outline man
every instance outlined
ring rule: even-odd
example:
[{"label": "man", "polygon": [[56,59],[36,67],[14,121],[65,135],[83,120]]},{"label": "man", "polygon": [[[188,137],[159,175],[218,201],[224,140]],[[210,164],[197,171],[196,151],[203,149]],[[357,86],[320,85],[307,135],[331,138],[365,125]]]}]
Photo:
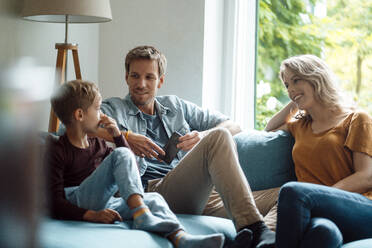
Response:
[{"label": "man", "polygon": [[[174,96],[157,96],[157,92],[164,83],[166,60],[163,54],[153,47],[149,46],[141,46],[133,49],[127,54],[125,62],[126,80],[130,92],[124,99],[116,98],[110,98],[104,101],[101,107],[102,111],[116,120],[138,158],[139,168],[143,185],[148,192],[157,192],[161,194],[175,213],[192,214],[202,214],[230,218],[239,232],[235,243],[237,247],[240,240],[244,240],[242,247],[274,247],[275,235],[266,225],[263,217],[257,208],[256,203],[246,179],[240,167],[236,149],[232,136],[240,131],[239,126],[220,113],[205,110],[191,103]],[[272,219],[271,226],[275,226],[277,189],[256,194],[257,199],[261,199],[260,203],[261,211],[265,215],[271,210],[268,216]],[[164,155],[163,148],[174,131],[181,133],[177,147],[181,150],[171,164],[167,164],[160,159],[158,155]],[[99,136],[108,138],[103,129]]]}]

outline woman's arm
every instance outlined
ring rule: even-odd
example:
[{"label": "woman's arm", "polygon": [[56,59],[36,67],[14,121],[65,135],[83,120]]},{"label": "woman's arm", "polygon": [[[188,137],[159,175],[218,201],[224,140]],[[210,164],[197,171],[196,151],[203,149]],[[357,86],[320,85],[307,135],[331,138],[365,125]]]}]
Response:
[{"label": "woman's arm", "polygon": [[372,188],[372,157],[364,153],[358,152],[353,152],[353,164],[355,169],[355,173],[341,180],[332,186],[340,189],[352,192],[363,193],[370,191]]},{"label": "woman's arm", "polygon": [[265,131],[270,131],[283,130],[288,131],[287,125],[286,123],[290,120],[293,115],[294,112],[297,111],[297,107],[295,103],[293,101],[289,102],[286,106],[273,116],[267,124],[265,128]]}]

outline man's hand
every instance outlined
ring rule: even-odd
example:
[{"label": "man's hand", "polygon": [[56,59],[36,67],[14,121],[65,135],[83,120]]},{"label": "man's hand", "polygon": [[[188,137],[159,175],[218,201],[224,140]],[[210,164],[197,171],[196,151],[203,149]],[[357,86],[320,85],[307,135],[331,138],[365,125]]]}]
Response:
[{"label": "man's hand", "polygon": [[84,215],[83,216],[83,220],[100,223],[111,224],[115,222],[116,221],[123,221],[122,217],[120,215],[117,211],[110,209],[103,209],[105,210],[98,211],[90,210],[86,211]]},{"label": "man's hand", "polygon": [[150,158],[156,158],[160,161],[162,160],[157,156],[160,154],[164,156],[165,154],[164,150],[157,145],[150,139],[147,137],[143,135],[134,133],[130,133],[128,136],[127,140],[133,152],[138,156]]},{"label": "man's hand", "polygon": [[192,131],[183,136],[179,138],[179,142],[181,142],[177,144],[177,148],[182,149],[180,150],[188,151],[192,149],[205,135],[206,133],[204,132]]},{"label": "man's hand", "polygon": [[113,137],[117,137],[121,135],[121,133],[117,125],[115,120],[112,118],[104,114],[101,114],[101,118],[100,125],[105,129],[106,129],[109,134]]}]

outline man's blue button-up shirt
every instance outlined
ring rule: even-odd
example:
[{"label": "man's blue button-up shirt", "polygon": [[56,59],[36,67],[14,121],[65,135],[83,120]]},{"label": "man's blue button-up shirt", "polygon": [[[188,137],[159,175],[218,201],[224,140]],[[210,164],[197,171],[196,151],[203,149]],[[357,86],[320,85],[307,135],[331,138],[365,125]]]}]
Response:
[{"label": "man's blue button-up shirt", "polygon": [[[168,138],[176,131],[183,135],[193,130],[202,131],[210,129],[216,126],[222,122],[228,120],[228,117],[218,112],[200,108],[200,107],[190,102],[183,100],[176,96],[172,95],[170,96],[157,96],[155,99],[155,107],[167,134]],[[123,99],[117,97],[109,98],[103,101],[101,107],[102,112],[115,119],[120,130],[130,130],[138,134],[146,136],[146,121],[143,116],[143,114],[132,101],[129,94]],[[145,173],[148,164],[144,158],[137,157],[137,161],[139,165],[141,176]],[[181,150],[177,155],[179,160],[187,153]]]}]

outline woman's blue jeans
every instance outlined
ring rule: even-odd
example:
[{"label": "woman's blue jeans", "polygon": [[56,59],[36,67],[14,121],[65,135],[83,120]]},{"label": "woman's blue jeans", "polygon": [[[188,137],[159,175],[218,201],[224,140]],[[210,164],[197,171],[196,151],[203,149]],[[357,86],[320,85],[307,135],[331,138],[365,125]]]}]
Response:
[{"label": "woman's blue jeans", "polygon": [[[93,173],[79,185],[81,186],[65,188],[66,199],[76,205],[83,208],[97,211],[109,208],[118,211],[122,218],[127,220],[132,219],[131,212],[126,202],[129,197],[133,194],[139,194],[143,196],[144,202],[149,208],[154,216],[167,220],[171,220],[175,222],[179,222],[174,214],[169,208],[163,197],[157,193],[144,193],[137,166],[134,155],[128,148],[121,147],[115,149],[111,154],[107,156]],[[121,198],[116,198],[112,196],[118,191],[120,192]]]},{"label": "woman's blue jeans", "polygon": [[277,248],[315,247],[320,248],[325,247],[329,248],[341,246],[344,241],[345,243],[357,240],[372,237],[372,200],[365,197],[363,195],[325,186],[307,183],[295,182],[291,182],[284,185],[280,191],[278,203],[278,214],[276,234],[276,244]]}]

